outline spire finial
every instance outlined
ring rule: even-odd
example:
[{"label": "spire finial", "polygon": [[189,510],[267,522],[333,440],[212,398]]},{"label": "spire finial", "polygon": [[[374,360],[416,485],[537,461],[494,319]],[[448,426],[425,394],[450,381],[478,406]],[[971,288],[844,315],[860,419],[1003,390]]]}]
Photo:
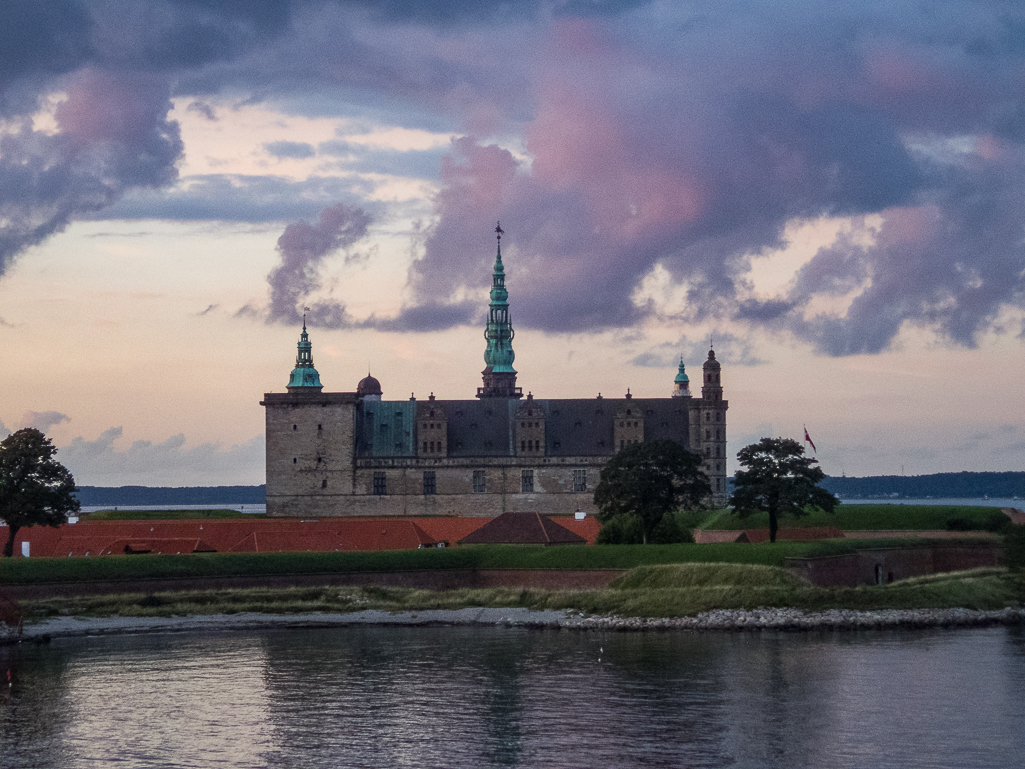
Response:
[{"label": "spire finial", "polygon": [[500,225],[500,221],[498,221],[495,231],[496,232],[498,241],[500,242],[502,234],[504,234],[504,229],[503,231]]},{"label": "spire finial", "polygon": [[306,315],[310,310],[310,308],[304,305],[303,310],[303,331],[306,332]]}]

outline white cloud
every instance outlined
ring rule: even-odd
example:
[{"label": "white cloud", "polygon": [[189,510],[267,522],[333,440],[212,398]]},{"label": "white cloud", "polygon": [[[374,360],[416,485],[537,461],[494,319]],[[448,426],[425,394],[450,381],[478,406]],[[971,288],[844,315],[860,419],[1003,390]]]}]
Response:
[{"label": "white cloud", "polygon": [[70,469],[79,485],[115,486],[121,485],[177,486],[232,485],[256,485],[264,482],[264,437],[259,435],[244,443],[225,447],[219,443],[205,443],[187,448],[184,434],[174,435],[159,443],[139,439],[123,450],[116,446],[122,435],[122,427],[111,427],[93,441],[78,436],[68,445],[59,449],[58,459]]}]

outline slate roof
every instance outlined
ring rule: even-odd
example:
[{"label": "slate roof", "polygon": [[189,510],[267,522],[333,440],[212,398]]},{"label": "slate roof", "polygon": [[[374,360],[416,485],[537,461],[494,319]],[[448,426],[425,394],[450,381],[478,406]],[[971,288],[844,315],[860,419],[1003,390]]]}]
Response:
[{"label": "slate roof", "polygon": [[568,544],[584,544],[587,540],[582,536],[573,532],[539,513],[504,513],[485,524],[459,541],[459,544],[538,544],[545,545]]},{"label": "slate roof", "polygon": [[[689,398],[614,398],[533,400],[546,414],[545,455],[549,457],[584,456],[611,456],[614,452],[614,420],[618,409],[629,409],[644,419],[644,440],[671,439],[689,447]],[[470,400],[433,401],[446,413],[448,457],[499,457],[515,455],[513,424],[516,420],[516,412],[526,401],[512,399],[489,398]],[[393,448],[399,441],[395,439],[381,440],[380,427],[370,427],[388,414],[394,422],[394,413],[409,408],[412,401],[363,402],[360,420],[360,441],[356,451],[359,457],[411,456],[415,445],[411,436],[405,435],[401,451]]]}]

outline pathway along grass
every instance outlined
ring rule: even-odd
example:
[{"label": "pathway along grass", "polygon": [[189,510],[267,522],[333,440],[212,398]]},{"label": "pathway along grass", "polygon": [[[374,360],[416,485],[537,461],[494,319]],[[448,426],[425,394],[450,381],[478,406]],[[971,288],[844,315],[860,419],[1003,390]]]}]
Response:
[{"label": "pathway along grass", "polygon": [[[800,517],[785,516],[780,519],[779,528],[802,527],[837,527],[844,530],[948,530],[994,530],[996,523],[1009,524],[1009,520],[998,508],[983,506],[876,504],[845,505],[841,503],[832,514],[819,510]],[[730,509],[717,511],[694,524],[694,528],[716,530],[767,529],[769,515],[763,514],[740,518]]]},{"label": "pathway along grass", "polygon": [[803,583],[781,568],[761,565],[709,563],[691,563],[637,567],[606,589],[554,591],[503,588],[432,591],[403,588],[361,587],[332,587],[198,591],[59,598],[21,602],[29,623],[56,616],[129,616],[142,617],[253,612],[284,614],[319,612],[341,613],[372,609],[402,611],[480,607],[494,608],[567,609],[593,614],[666,618],[688,616],[715,609],[797,608],[812,611],[831,609],[863,610],[964,608],[989,610],[1021,606],[1025,596],[1025,572],[990,568],[911,579],[880,586],[849,588],[820,588]]},{"label": "pathway along grass", "polygon": [[[242,553],[199,553],[187,555],[134,555],[64,558],[22,558],[0,559],[0,584],[16,585],[92,581],[117,581],[238,576],[278,576],[359,572],[380,573],[410,571],[465,569],[628,569],[644,565],[679,563],[734,563],[782,566],[785,558],[851,553],[859,544],[880,547],[891,540],[831,540],[818,542],[802,542],[647,545],[557,546],[466,545],[455,548],[364,552]],[[903,545],[915,540],[893,540]]]}]

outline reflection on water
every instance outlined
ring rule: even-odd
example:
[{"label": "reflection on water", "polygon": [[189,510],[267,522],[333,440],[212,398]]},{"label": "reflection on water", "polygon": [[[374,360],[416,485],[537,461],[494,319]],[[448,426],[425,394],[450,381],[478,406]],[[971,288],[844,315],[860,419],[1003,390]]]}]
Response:
[{"label": "reflection on water", "polygon": [[188,634],[80,639],[0,649],[0,681],[9,667],[15,682],[7,701],[0,692],[0,766],[7,767],[613,767],[1016,767],[1025,747],[1025,635],[1017,629],[829,634],[582,633],[498,628],[355,628],[209,635]]}]

